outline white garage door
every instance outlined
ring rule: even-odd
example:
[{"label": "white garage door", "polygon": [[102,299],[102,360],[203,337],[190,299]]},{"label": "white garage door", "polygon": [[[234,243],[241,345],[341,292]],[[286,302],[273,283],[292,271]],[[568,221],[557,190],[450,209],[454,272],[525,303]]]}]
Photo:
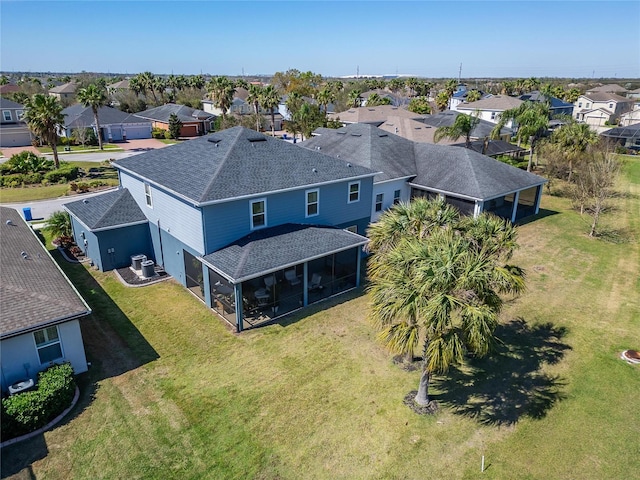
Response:
[{"label": "white garage door", "polygon": [[126,131],[126,136],[128,140],[139,139],[146,139],[151,138],[151,125],[141,126],[132,126],[128,125],[124,127]]},{"label": "white garage door", "polygon": [[23,131],[25,130],[19,129],[4,128],[0,130],[0,147],[8,147],[31,146],[31,137],[28,131]]}]

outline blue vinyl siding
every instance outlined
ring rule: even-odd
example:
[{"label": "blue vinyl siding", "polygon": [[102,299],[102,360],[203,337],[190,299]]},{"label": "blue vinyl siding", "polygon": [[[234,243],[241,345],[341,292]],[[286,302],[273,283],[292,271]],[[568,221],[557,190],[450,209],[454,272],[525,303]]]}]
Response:
[{"label": "blue vinyl siding", "polygon": [[204,253],[204,244],[202,224],[202,217],[200,209],[169,193],[151,185],[152,197],[152,207],[147,206],[145,197],[144,182],[124,172],[120,172],[120,182],[123,187],[127,188],[149,220],[156,225],[159,220],[162,228],[200,254]]},{"label": "blue vinyl siding", "polygon": [[100,257],[100,249],[98,237],[84,226],[71,214],[72,229],[74,237],[76,243],[87,257],[92,259],[92,260],[99,270],[104,271],[102,264],[102,260]]},{"label": "blue vinyl siding", "polygon": [[162,228],[160,230],[156,224],[150,223],[149,229],[155,255],[156,263],[163,266],[166,272],[173,277],[184,286],[186,286],[184,263],[184,249],[196,257],[201,255]]},{"label": "blue vinyl siding", "polygon": [[[306,192],[310,187],[302,188],[298,190],[259,197],[267,199],[266,206],[267,227],[290,223],[329,225],[352,225],[364,218],[368,221],[370,217],[373,185],[372,178],[361,179],[360,202],[348,203],[348,182],[319,186],[319,215],[306,218]],[[210,253],[229,244],[251,232],[250,209],[251,198],[207,206],[203,209],[204,233],[206,241],[206,254]]]}]

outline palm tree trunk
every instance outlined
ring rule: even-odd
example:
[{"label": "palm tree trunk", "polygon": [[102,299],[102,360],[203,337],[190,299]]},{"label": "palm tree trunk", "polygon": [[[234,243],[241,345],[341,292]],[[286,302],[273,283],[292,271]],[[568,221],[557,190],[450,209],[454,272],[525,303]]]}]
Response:
[{"label": "palm tree trunk", "polygon": [[99,144],[99,149],[103,151],[103,144],[102,140],[100,127],[97,108],[93,110],[94,115],[94,119],[96,124],[97,136]]},{"label": "palm tree trunk", "polygon": [[420,379],[419,388],[414,400],[418,405],[425,406],[429,404],[429,399],[428,392],[430,377],[430,372],[425,368],[424,368]]},{"label": "palm tree trunk", "polygon": [[57,147],[57,143],[54,139],[54,141],[50,142],[53,154],[54,160],[54,166],[55,170],[60,168],[60,163],[58,155]]},{"label": "palm tree trunk", "polygon": [[530,150],[530,157],[528,162],[527,171],[528,172],[530,172],[532,167],[533,153],[533,145],[532,143]]}]

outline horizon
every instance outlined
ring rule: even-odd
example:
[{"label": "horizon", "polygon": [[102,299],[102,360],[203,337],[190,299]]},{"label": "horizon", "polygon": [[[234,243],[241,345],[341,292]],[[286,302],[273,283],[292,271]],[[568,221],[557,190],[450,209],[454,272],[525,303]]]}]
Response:
[{"label": "horizon", "polygon": [[[640,1],[547,1],[525,2],[489,1],[382,1],[312,2],[248,1],[182,2],[168,1],[106,2],[1,1],[0,6],[0,70],[7,72],[131,75],[146,71],[161,75],[186,75],[267,76],[292,68],[318,73],[327,78],[365,77],[378,76],[414,76],[420,78],[527,78],[634,79],[640,76]],[[615,32],[600,15],[600,9],[620,13],[632,28],[625,28],[617,19]],[[54,54],[42,55],[42,39],[50,39]],[[39,35],[24,35],[24,24]],[[596,30],[612,32],[605,37],[591,33]]]}]

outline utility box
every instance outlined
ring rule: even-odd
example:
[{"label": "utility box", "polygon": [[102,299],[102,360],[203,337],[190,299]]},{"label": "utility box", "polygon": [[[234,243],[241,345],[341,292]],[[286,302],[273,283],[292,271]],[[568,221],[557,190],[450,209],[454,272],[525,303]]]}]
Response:
[{"label": "utility box", "polygon": [[140,254],[136,255],[131,256],[131,265],[134,270],[142,270],[141,266],[142,262],[146,261],[147,259],[146,255]]},{"label": "utility box", "polygon": [[154,261],[150,260],[146,260],[141,262],[142,276],[145,278],[149,278],[154,276],[155,274],[154,265]]}]

